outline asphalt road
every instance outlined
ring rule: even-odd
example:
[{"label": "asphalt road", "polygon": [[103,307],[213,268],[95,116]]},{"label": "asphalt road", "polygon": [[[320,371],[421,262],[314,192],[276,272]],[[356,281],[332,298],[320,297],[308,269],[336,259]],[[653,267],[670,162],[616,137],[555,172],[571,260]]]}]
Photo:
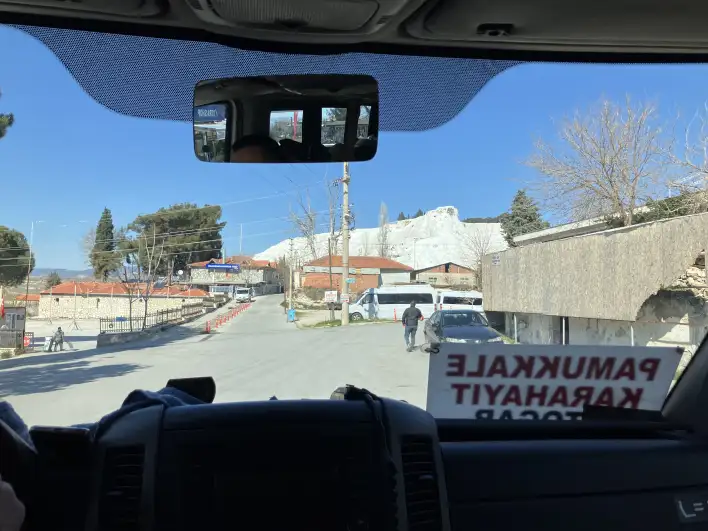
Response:
[{"label": "asphalt road", "polygon": [[[419,351],[406,352],[401,327],[394,324],[358,324],[345,328],[313,329],[299,330],[285,320],[280,296],[259,297],[250,309],[210,335],[200,335],[201,324],[174,328],[148,342],[124,344],[110,349],[95,349],[95,342],[81,341],[76,343],[76,350],[62,353],[40,353],[0,361],[0,398],[10,401],[29,425],[64,425],[94,421],[120,406],[127,394],[134,389],[158,390],[171,378],[195,376],[213,376],[217,384],[217,402],[223,402],[267,399],[274,395],[281,399],[312,398],[328,398],[334,389],[348,383],[368,388],[379,395],[399,398],[424,408],[427,383],[427,354]],[[422,329],[417,340],[422,343]]]}]

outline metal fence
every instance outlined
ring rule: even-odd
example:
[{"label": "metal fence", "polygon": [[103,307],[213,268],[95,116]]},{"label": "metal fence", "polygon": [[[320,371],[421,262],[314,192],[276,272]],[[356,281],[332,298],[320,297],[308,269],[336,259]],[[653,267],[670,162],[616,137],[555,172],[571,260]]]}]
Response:
[{"label": "metal fence", "polygon": [[160,310],[143,316],[131,317],[125,317],[121,316],[113,318],[103,318],[99,319],[100,333],[124,333],[145,330],[180,321],[187,318],[203,313],[204,308],[201,303],[196,303],[183,306],[179,308]]}]

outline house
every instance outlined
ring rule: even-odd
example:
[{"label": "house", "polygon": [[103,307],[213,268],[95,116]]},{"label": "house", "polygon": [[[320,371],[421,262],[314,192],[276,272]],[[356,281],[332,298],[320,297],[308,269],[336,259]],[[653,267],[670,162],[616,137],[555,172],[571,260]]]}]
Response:
[{"label": "house", "polygon": [[[189,283],[207,290],[212,293],[233,293],[236,287],[253,287],[256,293],[261,295],[282,292],[283,282],[275,262],[264,260],[255,260],[251,257],[245,256],[233,256],[225,259],[215,259],[189,264]],[[227,270],[207,267],[212,264],[219,265],[238,265],[238,270]]]},{"label": "house", "polygon": [[706,282],[705,255],[708,214],[697,214],[520,246],[482,257],[484,311],[503,312],[506,332],[522,343],[545,344],[671,346],[683,347],[686,354],[680,363],[684,366],[708,330],[708,286]]},{"label": "house", "polygon": [[476,282],[476,274],[472,269],[452,262],[448,262],[413,271],[410,275],[411,280],[428,283],[436,287],[468,286],[470,288],[474,287]]},{"label": "house", "polygon": [[[349,256],[349,276],[355,280],[349,287],[349,292],[358,293],[366,289],[375,288],[385,284],[406,283],[410,282],[411,267],[387,258],[364,256]],[[326,288],[332,287],[337,290],[341,290],[342,269],[342,256],[331,256],[331,285],[330,281],[330,257],[326,256],[310,262],[304,265],[300,276],[300,286],[305,287]]]},{"label": "house", "polygon": [[[40,293],[39,318],[53,318],[62,319],[111,318],[115,317],[142,316],[145,312],[145,284],[135,283],[129,284],[117,282],[67,281]],[[162,310],[180,308],[185,305],[200,304],[209,294],[204,290],[182,286],[172,286],[168,287],[151,288],[147,300],[147,314]]]}]

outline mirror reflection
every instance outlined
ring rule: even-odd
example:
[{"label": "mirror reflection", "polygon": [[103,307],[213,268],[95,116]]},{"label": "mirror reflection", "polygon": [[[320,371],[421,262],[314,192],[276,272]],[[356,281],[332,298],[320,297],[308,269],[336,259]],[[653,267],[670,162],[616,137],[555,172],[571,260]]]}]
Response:
[{"label": "mirror reflection", "polygon": [[378,85],[371,76],[345,75],[293,75],[232,78],[200,82],[195,89],[194,108],[194,130],[195,152],[199,159],[208,162],[272,163],[298,163],[364,161],[370,160],[376,155],[378,131]]}]

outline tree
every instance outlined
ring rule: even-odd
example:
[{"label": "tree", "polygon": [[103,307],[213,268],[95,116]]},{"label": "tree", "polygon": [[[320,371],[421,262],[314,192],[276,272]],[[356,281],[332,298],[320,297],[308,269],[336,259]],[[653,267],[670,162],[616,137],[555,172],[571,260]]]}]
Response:
[{"label": "tree", "polygon": [[93,269],[93,273],[95,278],[105,282],[113,272],[119,269],[121,263],[120,256],[116,251],[116,244],[112,214],[108,208],[104,208],[101,216],[97,224],[95,231],[86,235],[84,245],[87,246],[93,239],[93,244],[90,254],[90,264]]},{"label": "tree", "polygon": [[57,285],[61,284],[62,281],[59,275],[55,270],[46,277],[45,282],[45,289],[50,289]]},{"label": "tree", "polygon": [[298,198],[298,202],[300,213],[291,211],[290,216],[292,222],[295,228],[306,241],[306,246],[311,256],[310,260],[314,260],[318,258],[316,234],[317,224],[317,212],[312,209],[308,193],[304,198],[301,194]]},{"label": "tree", "polygon": [[370,246],[371,248],[369,237],[369,233],[365,231],[362,235],[361,244],[359,251],[359,255],[364,256],[368,256],[370,252]]},{"label": "tree", "polygon": [[92,267],[91,258],[96,239],[96,229],[92,227],[85,233],[82,239],[81,244],[82,252],[84,256],[85,264]]},{"label": "tree", "polygon": [[397,218],[397,221],[402,221],[408,219],[404,213],[402,212],[400,212]]},{"label": "tree", "polygon": [[185,269],[190,263],[222,258],[221,251],[223,245],[221,232],[227,223],[220,221],[222,210],[220,206],[206,205],[201,207],[192,203],[181,203],[158,209],[155,213],[138,216],[128,227],[125,232],[139,235],[144,233],[155,240],[155,245],[164,247],[163,259],[157,265],[155,274],[167,277],[168,284],[171,284],[172,277],[177,271]]},{"label": "tree", "polygon": [[482,266],[481,268],[482,257],[491,250],[493,232],[489,225],[479,225],[469,228],[470,232],[467,238],[467,247],[468,261],[471,268],[475,271],[476,279],[476,284],[481,290],[482,284]]},{"label": "tree", "polygon": [[463,223],[499,223],[502,216],[496,216],[494,217],[473,217],[467,218],[462,220]]},{"label": "tree", "polygon": [[[6,135],[7,131],[14,123],[14,116],[12,113],[6,114],[0,113],[0,140]],[[0,98],[2,94],[0,91]]]},{"label": "tree", "polygon": [[27,240],[21,232],[0,225],[0,286],[15,286],[24,282],[35,266],[35,258],[33,253],[31,254]]},{"label": "tree", "polygon": [[378,256],[385,258],[389,258],[391,253],[391,246],[389,242],[389,237],[390,227],[388,221],[388,210],[386,205],[383,201],[380,206],[379,217],[379,227],[377,236],[378,250]]},{"label": "tree", "polygon": [[423,216],[425,213],[421,210],[423,209],[418,209],[418,210],[413,217],[416,218]]},{"label": "tree", "polygon": [[529,197],[524,189],[519,189],[512,200],[511,206],[509,211],[499,216],[503,236],[510,247],[515,247],[514,237],[524,234],[541,230],[547,228],[551,225],[542,219],[539,208],[535,201]]},{"label": "tree", "polygon": [[328,181],[326,185],[327,189],[328,203],[329,225],[328,250],[329,262],[329,277],[330,289],[334,288],[332,266],[332,256],[338,255],[339,242],[342,232],[341,216],[339,214],[339,206],[341,203],[341,196],[337,181],[332,182]]},{"label": "tree", "polygon": [[164,259],[166,238],[163,234],[159,233],[155,224],[144,226],[133,223],[126,229],[122,229],[117,237],[118,242],[117,249],[121,257],[122,267],[118,273],[129,299],[129,317],[131,332],[133,328],[133,303],[137,300],[142,300],[144,306],[141,330],[145,329],[150,297],[156,287],[157,273]]},{"label": "tree", "polygon": [[623,226],[633,225],[636,208],[658,194],[667,180],[671,166],[671,139],[667,137],[659,123],[657,108],[649,103],[633,104],[628,96],[622,105],[603,99],[597,107],[584,114],[576,113],[572,119],[565,120],[560,129],[561,146],[556,148],[540,140],[535,144],[536,152],[525,163],[538,171],[538,180],[532,185],[548,208],[569,221],[576,221],[601,216],[615,216]]},{"label": "tree", "polygon": [[329,108],[326,112],[326,121],[346,121],[346,114],[347,108]]}]

